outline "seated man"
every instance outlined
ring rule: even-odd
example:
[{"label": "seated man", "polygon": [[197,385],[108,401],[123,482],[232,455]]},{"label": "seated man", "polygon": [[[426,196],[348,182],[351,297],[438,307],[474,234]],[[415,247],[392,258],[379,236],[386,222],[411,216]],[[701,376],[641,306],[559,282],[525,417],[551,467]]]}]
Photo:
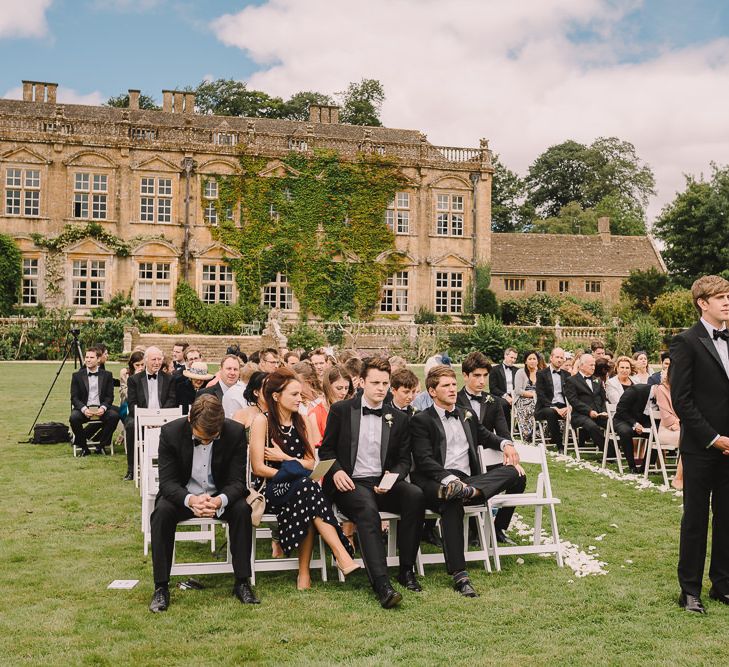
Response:
[{"label": "seated man", "polygon": [[417,376],[410,370],[406,368],[402,368],[392,373],[391,380],[391,405],[404,413],[410,418],[416,413],[412,403],[419,384]]},{"label": "seated man", "polygon": [[[380,510],[400,514],[397,539],[400,563],[399,583],[409,590],[417,592],[422,590],[413,572],[425,510],[424,494],[418,487],[405,481],[411,466],[410,438],[407,417],[399,410],[383,403],[390,381],[390,366],[387,359],[372,357],[364,361],[361,382],[363,394],[352,399],[334,403],[331,407],[322,444],[319,450],[319,460],[336,459],[325,479],[325,490],[344,514],[356,524],[363,560],[372,586],[383,608],[392,608],[401,602],[403,596],[392,587],[388,574],[385,547],[382,541]],[[398,478],[389,491],[378,486],[384,472],[396,473]]]},{"label": "seated man", "polygon": [[205,387],[197,392],[197,396],[208,394],[215,395],[222,403],[224,397],[232,388],[236,387],[240,379],[240,372],[241,364],[238,355],[226,354],[221,361],[220,368],[216,378]]},{"label": "seated man", "polygon": [[558,448],[562,448],[562,433],[560,427],[560,420],[566,419],[567,410],[564,393],[566,380],[571,376],[560,368],[565,360],[565,354],[563,348],[555,347],[551,352],[549,366],[537,372],[535,419],[547,421],[549,438]]},{"label": "seated man", "polygon": [[604,445],[604,429],[607,424],[607,414],[605,388],[598,378],[593,377],[595,366],[595,358],[589,353],[581,356],[577,362],[579,371],[565,381],[565,395],[572,408],[571,419],[572,427],[581,428],[586,435],[591,438],[595,445],[601,450]]},{"label": "seated man", "polygon": [[646,437],[650,429],[650,417],[644,413],[653,387],[647,384],[635,384],[626,387],[618,402],[613,421],[614,428],[619,440],[621,448],[628,463],[631,473],[642,473],[643,469],[636,466],[633,450],[633,437]]},{"label": "seated man", "polygon": [[101,353],[98,348],[92,347],[85,351],[85,365],[72,375],[71,388],[71,396],[72,410],[69,421],[73,432],[75,445],[81,449],[81,456],[88,456],[90,452],[87,446],[84,424],[93,419],[97,419],[103,424],[99,444],[95,450],[97,454],[104,454],[104,448],[110,446],[113,434],[119,421],[119,414],[113,406],[114,388],[112,372],[98,369]]},{"label": "seated man", "polygon": [[[479,421],[473,412],[456,406],[457,396],[456,375],[450,367],[436,366],[427,375],[426,386],[434,401],[434,405],[413,417],[410,423],[413,443],[414,468],[410,478],[423,490],[428,508],[440,514],[447,571],[453,577],[455,590],[467,597],[478,597],[466,570],[463,527],[464,503],[482,503],[500,492],[524,488],[523,470],[519,466],[518,453],[510,441],[487,430]],[[504,451],[504,465],[483,473],[477,446]]]},{"label": "seated man", "polygon": [[247,604],[259,603],[250,586],[252,533],[251,510],[245,500],[248,492],[244,482],[247,445],[245,430],[242,425],[225,418],[221,403],[216,397],[207,395],[197,399],[191,407],[189,415],[166,424],[161,429],[159,447],[159,489],[151,519],[151,541],[155,589],[149,608],[153,613],[165,611],[170,604],[169,585],[177,523],[194,517],[217,518],[228,522],[231,553],[235,579],[233,594],[240,602]]},{"label": "seated man", "polygon": [[517,370],[515,364],[519,354],[515,348],[509,347],[504,352],[503,362],[495,366],[491,369],[489,383],[490,392],[497,397],[502,397],[506,402],[506,417],[508,423],[511,419],[511,409],[513,401],[514,381]]},{"label": "seated man", "polygon": [[666,373],[671,362],[670,353],[669,351],[664,351],[660,353],[661,365],[661,370],[654,373],[648,378],[647,385],[660,385],[662,380],[662,373]]}]

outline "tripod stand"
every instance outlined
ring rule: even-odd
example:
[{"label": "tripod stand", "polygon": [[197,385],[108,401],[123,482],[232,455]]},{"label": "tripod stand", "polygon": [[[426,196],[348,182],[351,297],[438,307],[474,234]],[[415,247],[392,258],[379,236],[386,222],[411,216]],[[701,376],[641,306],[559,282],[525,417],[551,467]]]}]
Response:
[{"label": "tripod stand", "polygon": [[64,355],[56,374],[38,412],[28,432],[30,436],[42,412],[59,376],[62,371],[65,364],[70,355],[73,355],[74,363],[74,369],[84,365],[82,350],[79,339],[80,329],[71,329],[67,335],[65,343]]}]

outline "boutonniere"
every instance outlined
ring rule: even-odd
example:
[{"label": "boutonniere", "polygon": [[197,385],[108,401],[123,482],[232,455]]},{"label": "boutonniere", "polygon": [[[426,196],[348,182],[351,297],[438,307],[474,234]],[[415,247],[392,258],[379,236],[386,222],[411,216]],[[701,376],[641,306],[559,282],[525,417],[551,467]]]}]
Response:
[{"label": "boutonniere", "polygon": [[471,420],[472,414],[471,412],[467,410],[465,413],[464,418],[465,421]]},{"label": "boutonniere", "polygon": [[392,413],[386,413],[384,416],[385,421],[389,427],[391,426],[393,421],[393,417]]},{"label": "boutonniere", "polygon": [[484,402],[488,404],[494,402],[494,398],[491,394],[487,394],[484,400]]},{"label": "boutonniere", "polygon": [[593,378],[593,384],[598,384],[599,382],[600,381],[596,378]]},{"label": "boutonniere", "polygon": [[412,406],[411,405],[412,409],[412,413],[413,415],[417,413],[419,410],[416,408]]}]

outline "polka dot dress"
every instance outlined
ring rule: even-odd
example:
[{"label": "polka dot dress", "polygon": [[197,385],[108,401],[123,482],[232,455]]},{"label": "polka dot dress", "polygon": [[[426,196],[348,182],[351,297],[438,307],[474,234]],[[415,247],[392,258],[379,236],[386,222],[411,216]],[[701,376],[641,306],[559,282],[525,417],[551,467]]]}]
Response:
[{"label": "polka dot dress", "polygon": [[[289,556],[292,551],[297,548],[305,537],[313,520],[318,517],[336,528],[342,543],[352,555],[354,555],[350,542],[344,535],[336,519],[329,503],[318,483],[306,478],[293,496],[285,505],[272,507],[277,516],[280,533],[280,543],[285,555]],[[293,426],[290,434],[283,434],[282,451],[287,454],[298,459],[303,459],[305,452],[305,444]]]}]

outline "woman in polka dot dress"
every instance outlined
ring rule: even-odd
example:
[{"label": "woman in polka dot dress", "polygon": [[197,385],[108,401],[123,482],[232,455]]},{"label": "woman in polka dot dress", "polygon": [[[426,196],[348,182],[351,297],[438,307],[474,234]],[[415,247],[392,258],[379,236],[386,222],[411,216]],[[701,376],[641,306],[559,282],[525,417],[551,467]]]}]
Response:
[{"label": "woman in polka dot dress", "polygon": [[[293,549],[298,549],[299,569],[297,589],[310,589],[310,564],[314,543],[314,530],[318,531],[331,549],[342,572],[346,575],[360,567],[352,560],[352,547],[340,528],[330,505],[319,484],[306,477],[294,481],[277,484],[268,497],[274,496],[274,501],[268,508],[277,515],[281,545],[287,557]],[[256,476],[270,480],[276,476],[283,462],[297,460],[305,469],[312,470],[315,464],[314,452],[309,441],[305,422],[298,410],[301,399],[301,384],[290,369],[281,368],[267,377],[262,390],[269,414],[256,416],[251,427],[250,452],[252,471]],[[276,497],[284,498],[280,504],[275,502]]]}]

